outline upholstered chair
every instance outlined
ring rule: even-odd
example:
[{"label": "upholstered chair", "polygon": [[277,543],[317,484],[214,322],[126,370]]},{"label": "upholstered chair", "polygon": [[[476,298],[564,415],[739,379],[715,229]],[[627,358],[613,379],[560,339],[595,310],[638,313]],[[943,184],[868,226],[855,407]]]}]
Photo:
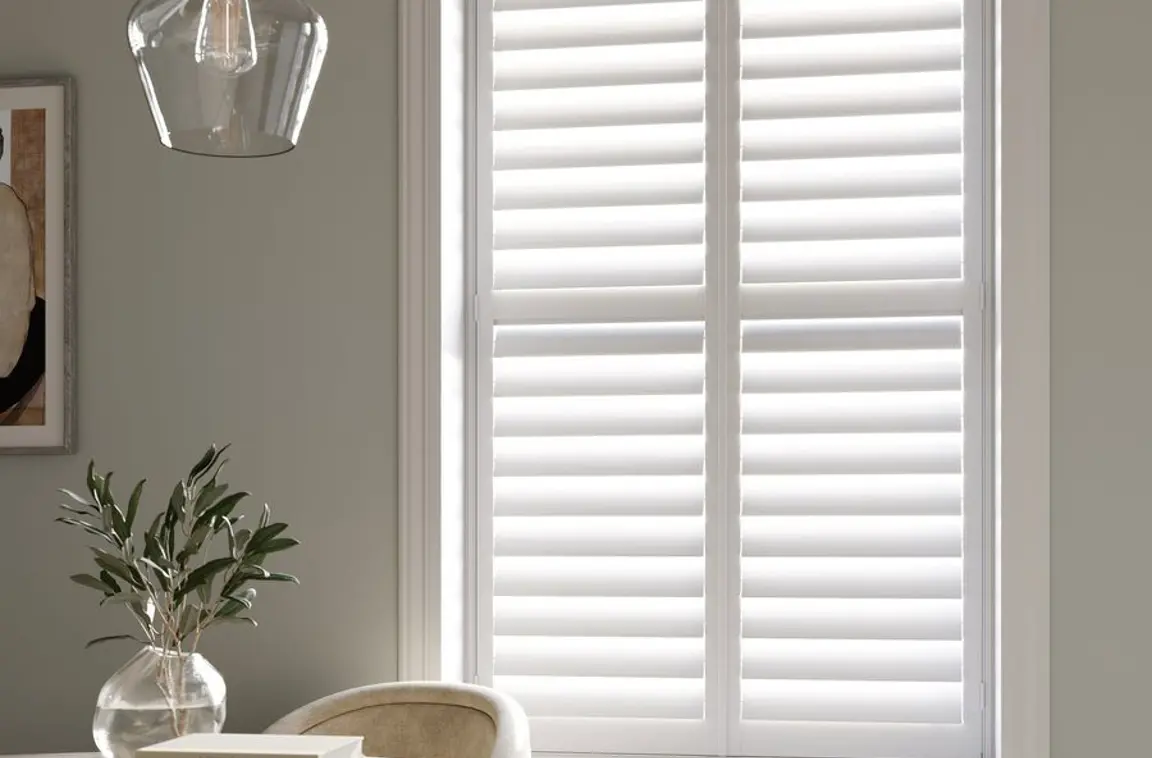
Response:
[{"label": "upholstered chair", "polygon": [[271,734],[295,734],[363,736],[364,755],[388,758],[531,758],[528,723],[522,708],[511,698],[488,688],[471,685],[427,682],[383,684],[354,689],[329,696],[302,707],[278,721],[266,731]]}]

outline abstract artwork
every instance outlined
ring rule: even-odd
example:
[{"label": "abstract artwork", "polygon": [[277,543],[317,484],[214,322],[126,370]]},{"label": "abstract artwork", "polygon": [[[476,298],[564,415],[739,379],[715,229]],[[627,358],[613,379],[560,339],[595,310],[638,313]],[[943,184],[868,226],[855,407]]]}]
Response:
[{"label": "abstract artwork", "polygon": [[0,452],[71,452],[73,440],[74,401],[73,276],[75,249],[75,209],[72,174],[73,86],[68,79],[0,81]]}]

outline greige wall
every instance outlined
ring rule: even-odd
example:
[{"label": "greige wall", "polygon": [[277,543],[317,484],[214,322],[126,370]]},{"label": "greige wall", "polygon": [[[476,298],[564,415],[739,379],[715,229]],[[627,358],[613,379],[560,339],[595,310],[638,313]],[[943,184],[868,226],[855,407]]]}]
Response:
[{"label": "greige wall", "polygon": [[271,587],[258,602],[259,630],[225,629],[206,649],[230,683],[230,728],[255,731],[297,704],[344,687],[395,678],[396,522],[396,9],[394,0],[314,0],[330,24],[332,47],[299,151],[268,161],[221,161],[180,156],[158,147],[125,42],[124,22],[131,0],[1,0],[0,5],[0,77],[64,71],[77,76],[80,98],[80,451],[73,457],[0,458],[0,753],[89,749],[92,701],[102,681],[132,652],[127,646],[83,651],[87,638],[118,629],[116,612],[98,611],[92,597],[66,580],[86,561],[79,539],[53,523],[54,487],[79,483],[88,457],[115,468],[122,481],[147,476],[155,482],[157,500],[210,440],[234,442],[233,482],[269,501],[306,544],[280,564],[303,577],[301,588]]},{"label": "greige wall", "polygon": [[1146,0],[1053,0],[1052,249],[1052,652],[1053,758],[1149,756],[1148,717],[1152,661],[1152,490],[1149,486],[1152,457],[1152,249],[1149,235],[1152,212],[1152,66],[1147,38],[1152,26],[1152,4]]}]

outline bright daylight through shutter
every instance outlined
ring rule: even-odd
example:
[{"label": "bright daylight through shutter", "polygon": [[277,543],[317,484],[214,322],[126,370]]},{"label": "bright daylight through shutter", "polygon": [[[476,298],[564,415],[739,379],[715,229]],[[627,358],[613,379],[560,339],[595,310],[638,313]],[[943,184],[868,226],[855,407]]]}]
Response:
[{"label": "bright daylight through shutter", "polygon": [[981,214],[981,166],[982,141],[966,135],[965,94],[983,96],[965,77],[964,0],[488,0],[478,5],[479,79],[479,249],[478,664],[481,679],[517,697],[532,718],[536,750],[848,758],[975,758],[981,745],[983,339],[981,238],[961,233]]}]

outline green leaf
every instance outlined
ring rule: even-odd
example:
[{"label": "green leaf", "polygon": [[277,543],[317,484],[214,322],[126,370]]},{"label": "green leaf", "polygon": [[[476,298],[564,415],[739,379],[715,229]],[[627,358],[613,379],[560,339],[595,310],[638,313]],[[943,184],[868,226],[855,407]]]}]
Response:
[{"label": "green leaf", "polygon": [[121,591],[120,585],[116,582],[113,576],[105,570],[101,570],[99,577],[101,582],[115,593],[120,593]]},{"label": "green leaf", "polygon": [[220,616],[218,615],[213,623],[239,623],[246,624],[254,628],[258,626],[258,623],[253,619],[249,617],[233,616]]},{"label": "green leaf", "polygon": [[143,627],[147,629],[152,629],[152,620],[148,614],[145,605],[139,598],[128,601],[127,605],[129,609]]},{"label": "green leaf", "polygon": [[270,520],[270,508],[266,502],[263,506],[262,512],[259,523],[258,528],[262,529],[266,527]]},{"label": "green leaf", "polygon": [[110,515],[112,529],[114,534],[122,541],[128,537],[130,532],[126,519],[122,511],[114,504],[110,504],[108,508]]},{"label": "green leaf", "polygon": [[218,558],[208,562],[191,572],[183,584],[174,592],[174,598],[177,602],[198,586],[207,583],[219,573],[234,565],[234,561],[230,558]]},{"label": "green leaf", "polygon": [[71,581],[87,588],[94,589],[106,594],[112,594],[109,587],[95,577],[85,574],[77,574],[70,577]]},{"label": "green leaf", "polygon": [[251,551],[262,555],[267,555],[286,550],[299,545],[299,541],[293,538],[277,538],[269,541],[257,547],[251,549]]},{"label": "green leaf", "polygon": [[291,583],[299,585],[300,583],[299,579],[292,575],[284,573],[269,572],[266,576],[260,577],[252,577],[251,581],[261,581],[280,582]]},{"label": "green leaf", "polygon": [[234,557],[238,557],[244,553],[248,544],[249,544],[252,534],[249,530],[246,529],[234,530],[235,550]]},{"label": "green leaf", "polygon": [[113,475],[113,472],[109,472],[101,483],[100,492],[100,502],[105,505],[114,504],[115,500],[111,487]]},{"label": "green leaf", "polygon": [[75,515],[85,517],[92,515],[90,511],[85,509],[76,507],[62,502],[59,507],[64,510]]},{"label": "green leaf", "polygon": [[102,539],[115,546],[118,546],[115,540],[109,534],[89,523],[81,521],[77,519],[63,517],[55,519],[56,522],[78,527],[83,529],[87,532]]},{"label": "green leaf", "polygon": [[235,530],[233,528],[231,521],[225,520],[224,522],[226,526],[227,534],[229,555],[235,560],[239,560],[240,556],[237,550],[237,546]]},{"label": "green leaf", "polygon": [[94,639],[88,642],[85,647],[87,649],[97,645],[112,641],[127,640],[132,640],[142,645],[147,644],[132,635],[114,635]]},{"label": "green leaf", "polygon": [[155,573],[161,576],[167,577],[171,576],[169,569],[161,565],[155,561],[147,557],[143,557],[138,560],[143,564],[151,569]]},{"label": "green leaf", "polygon": [[282,533],[288,528],[288,524],[284,523],[275,523],[263,527],[257,530],[250,543],[250,549],[256,551],[262,545],[275,538]]},{"label": "green leaf", "polygon": [[229,599],[225,599],[225,601],[221,606],[217,614],[217,618],[225,618],[237,615],[239,613],[245,610],[244,606],[240,603],[234,600]]},{"label": "green leaf", "polygon": [[95,471],[95,464],[94,460],[90,460],[87,470],[86,477],[86,485],[90,493],[95,494],[99,492],[99,478]]},{"label": "green leaf", "polygon": [[209,523],[215,518],[221,518],[229,515],[241,501],[250,496],[250,493],[244,492],[238,492],[231,495],[226,496],[210,507],[197,517],[195,522],[196,526],[205,523]]},{"label": "green leaf", "polygon": [[66,489],[60,489],[59,492],[72,500],[76,503],[89,509],[94,509],[95,505],[92,502],[70,490]]},{"label": "green leaf", "polygon": [[160,524],[161,515],[156,520],[145,535],[144,555],[159,564],[164,565],[168,563],[168,556],[162,544],[157,535]]},{"label": "green leaf", "polygon": [[129,528],[133,526],[137,515],[140,502],[146,484],[146,480],[142,480],[136,486],[131,495],[126,516],[126,521]]},{"label": "green leaf", "polygon": [[213,485],[211,484],[202,490],[196,501],[193,511],[194,516],[199,516],[228,491],[229,485],[225,484]]},{"label": "green leaf", "polygon": [[244,592],[238,595],[227,595],[227,599],[242,605],[247,609],[251,609],[257,593],[255,588],[246,588]]},{"label": "green leaf", "polygon": [[136,586],[137,582],[133,576],[127,564],[121,560],[107,554],[99,554],[99,551],[95,558],[96,563],[103,569],[114,576]]},{"label": "green leaf", "polygon": [[183,483],[177,483],[174,488],[168,504],[168,519],[174,522],[179,521],[179,517],[183,514],[187,501],[186,491]]},{"label": "green leaf", "polygon": [[177,562],[184,566],[193,557],[197,554],[211,530],[210,524],[203,524],[195,527],[188,539],[185,545],[177,556]]},{"label": "green leaf", "polygon": [[182,639],[187,637],[195,631],[199,618],[199,609],[191,605],[187,605],[182,609],[177,629],[179,635]]},{"label": "green leaf", "polygon": [[214,443],[191,470],[189,474],[188,481],[190,484],[195,482],[198,478],[209,470],[220,454]]}]

